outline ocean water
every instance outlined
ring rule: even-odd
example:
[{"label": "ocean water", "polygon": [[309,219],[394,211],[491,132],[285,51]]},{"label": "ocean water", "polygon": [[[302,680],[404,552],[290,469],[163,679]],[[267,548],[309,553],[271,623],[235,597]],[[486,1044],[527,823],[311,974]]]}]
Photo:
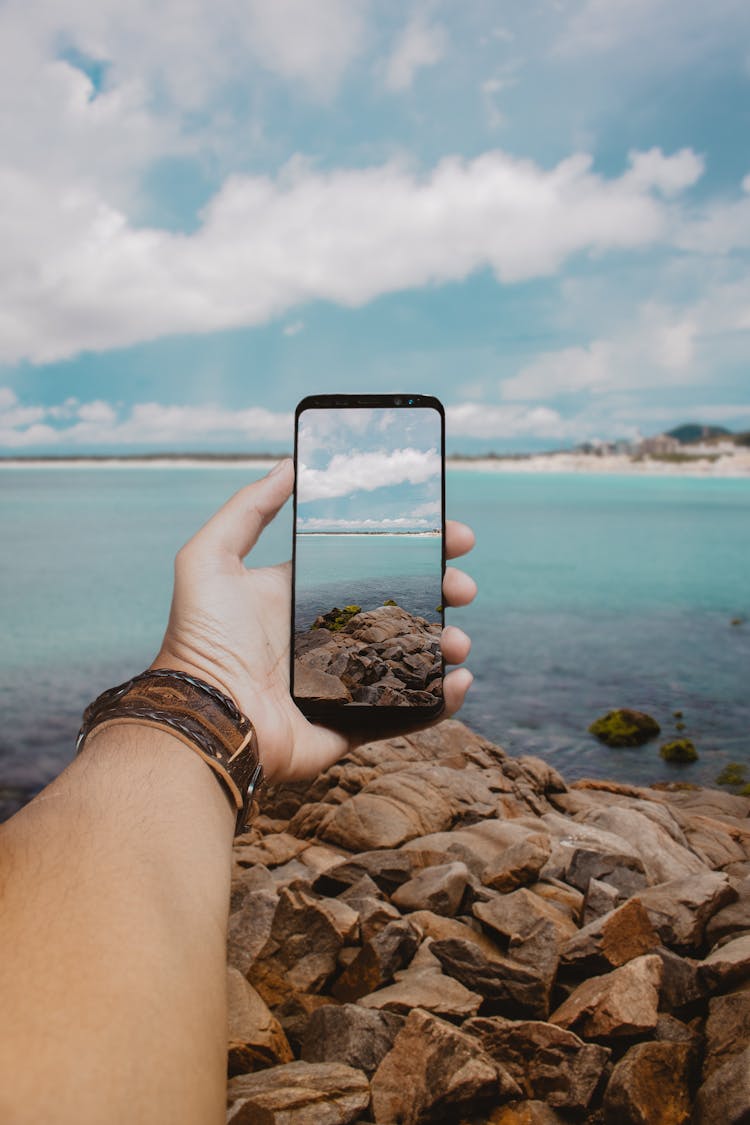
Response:
[{"label": "ocean water", "polygon": [[[686,780],[710,784],[728,761],[750,761],[750,480],[504,474],[457,470],[447,474],[448,514],[474,525],[479,543],[465,564],[480,584],[474,605],[446,615],[472,635],[475,682],[461,717],[513,753],[537,753],[570,777],[599,776],[629,781]],[[73,468],[0,470],[0,791],[6,812],[51,779],[70,760],[83,706],[103,689],[145,667],[157,651],[168,609],[174,552],[232,491],[261,474],[235,468]],[[637,707],[654,714],[667,738],[675,733],[673,711],[679,711],[701,757],[687,767],[667,766],[658,756],[658,743],[630,750],[607,750],[586,733],[589,722],[615,705]],[[266,531],[254,557],[263,565],[290,557],[291,504]]]},{"label": "ocean water", "polygon": [[398,534],[302,534],[297,537],[296,566],[296,630],[307,630],[317,616],[333,608],[356,604],[364,610],[374,609],[390,598],[408,612],[431,621],[440,621],[441,589],[441,536]]}]

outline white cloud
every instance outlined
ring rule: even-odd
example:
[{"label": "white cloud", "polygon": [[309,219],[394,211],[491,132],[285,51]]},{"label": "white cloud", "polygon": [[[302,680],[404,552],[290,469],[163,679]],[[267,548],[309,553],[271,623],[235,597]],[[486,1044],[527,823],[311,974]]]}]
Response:
[{"label": "white cloud", "polygon": [[103,350],[174,333],[208,332],[235,326],[261,324],[315,298],[357,307],[387,292],[462,279],[488,265],[503,283],[553,275],[572,254],[649,246],[667,238],[673,204],[654,196],[666,183],[686,185],[700,174],[701,160],[684,151],[668,158],[651,152],[643,164],[634,153],[630,170],[610,181],[592,172],[590,156],[571,156],[549,171],[496,150],[470,161],[447,157],[424,177],[395,162],[360,170],[316,171],[297,159],[274,180],[258,176],[231,176],[203,212],[203,224],[192,236],[130,225],[124,214],[84,187],[70,192],[17,173],[0,176],[0,241],[5,248],[0,267],[0,361],[51,362],[85,349]]},{"label": "white cloud", "polygon": [[429,22],[424,12],[418,12],[408,23],[401,34],[386,65],[385,78],[386,87],[395,92],[406,90],[412,85],[417,71],[425,67],[435,65],[444,57],[447,46],[447,33],[442,25]]},{"label": "white cloud", "polygon": [[343,497],[358,491],[371,492],[381,487],[397,485],[402,483],[421,484],[440,474],[440,458],[436,449],[426,450],[406,448],[383,452],[373,451],[334,455],[325,469],[312,469],[300,461],[298,467],[298,498],[300,502]]},{"label": "white cloud", "polygon": [[625,323],[612,338],[596,339],[586,346],[576,346],[543,353],[501,384],[502,398],[514,401],[535,401],[582,392],[601,393],[619,389],[630,389],[693,382],[696,376],[692,369],[699,324],[684,311],[680,313],[647,302],[640,308],[635,322]]},{"label": "white cloud", "polygon": [[192,440],[223,439],[229,438],[240,442],[271,441],[292,445],[293,416],[288,413],[275,413],[259,407],[235,411],[209,406],[164,405],[155,402],[138,404],[122,415],[112,404],[99,400],[88,403],[67,402],[59,406],[23,405],[9,388],[0,388],[0,447],[13,449],[41,445],[78,446],[82,445],[111,446],[134,444],[186,448]]},{"label": "white cloud", "polygon": [[504,439],[529,437],[562,440],[573,438],[577,440],[579,435],[575,422],[562,417],[556,410],[545,406],[512,405],[468,402],[446,407],[447,435],[452,439],[458,437]]},{"label": "white cloud", "polygon": [[305,532],[328,531],[343,531],[432,530],[435,526],[433,521],[423,519],[406,517],[356,520],[352,519],[328,519],[317,517],[310,517],[297,520],[298,529]]}]

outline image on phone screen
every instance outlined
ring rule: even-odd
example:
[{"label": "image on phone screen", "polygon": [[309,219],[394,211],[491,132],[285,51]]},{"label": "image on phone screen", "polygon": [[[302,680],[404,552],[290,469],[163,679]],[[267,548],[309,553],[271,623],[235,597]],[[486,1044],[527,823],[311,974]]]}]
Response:
[{"label": "image on phone screen", "polygon": [[415,708],[428,714],[441,710],[443,667],[441,652],[443,549],[443,412],[431,406],[370,406],[307,408],[298,413],[294,567],[293,696],[303,709]]}]

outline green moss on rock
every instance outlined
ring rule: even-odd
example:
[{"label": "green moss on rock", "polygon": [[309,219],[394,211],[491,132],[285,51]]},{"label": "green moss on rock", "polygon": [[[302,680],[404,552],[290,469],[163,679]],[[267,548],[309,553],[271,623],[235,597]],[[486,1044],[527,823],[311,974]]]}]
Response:
[{"label": "green moss on rock", "polygon": [[588,730],[602,742],[611,747],[641,746],[660,733],[660,726],[652,717],[645,713],[627,708],[621,708],[609,712],[591,724]]},{"label": "green moss on rock", "polygon": [[383,604],[386,606],[396,606],[399,604],[393,599],[388,598]]},{"label": "green moss on rock", "polygon": [[349,605],[341,609],[335,607],[327,613],[318,617],[313,623],[310,628],[311,631],[324,628],[330,631],[341,631],[355,615],[361,612],[361,607],[356,605]]},{"label": "green moss on rock", "polygon": [[746,768],[744,764],[738,763],[728,763],[716,777],[716,783],[720,785],[733,786],[743,785],[746,781]]},{"label": "green moss on rock", "polygon": [[686,738],[681,738],[663,744],[660,749],[660,755],[667,762],[680,764],[689,763],[698,760],[699,755],[692,741]]}]

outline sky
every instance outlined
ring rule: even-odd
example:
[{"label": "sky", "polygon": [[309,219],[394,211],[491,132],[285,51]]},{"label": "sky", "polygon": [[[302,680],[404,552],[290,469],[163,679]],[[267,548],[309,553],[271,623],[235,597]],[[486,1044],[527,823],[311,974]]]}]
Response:
[{"label": "sky", "polygon": [[289,451],[295,405],[306,393],[399,391],[436,394],[446,405],[449,452],[536,450],[659,432],[689,420],[750,429],[750,144],[750,7],[745,0],[509,0],[315,0],[68,0],[5,0],[0,13],[0,455],[186,451]]},{"label": "sky", "polygon": [[438,411],[431,407],[402,409],[306,409],[300,413],[298,444],[297,530],[304,533],[338,532],[395,533],[433,532],[442,528],[441,475],[441,420]]}]

